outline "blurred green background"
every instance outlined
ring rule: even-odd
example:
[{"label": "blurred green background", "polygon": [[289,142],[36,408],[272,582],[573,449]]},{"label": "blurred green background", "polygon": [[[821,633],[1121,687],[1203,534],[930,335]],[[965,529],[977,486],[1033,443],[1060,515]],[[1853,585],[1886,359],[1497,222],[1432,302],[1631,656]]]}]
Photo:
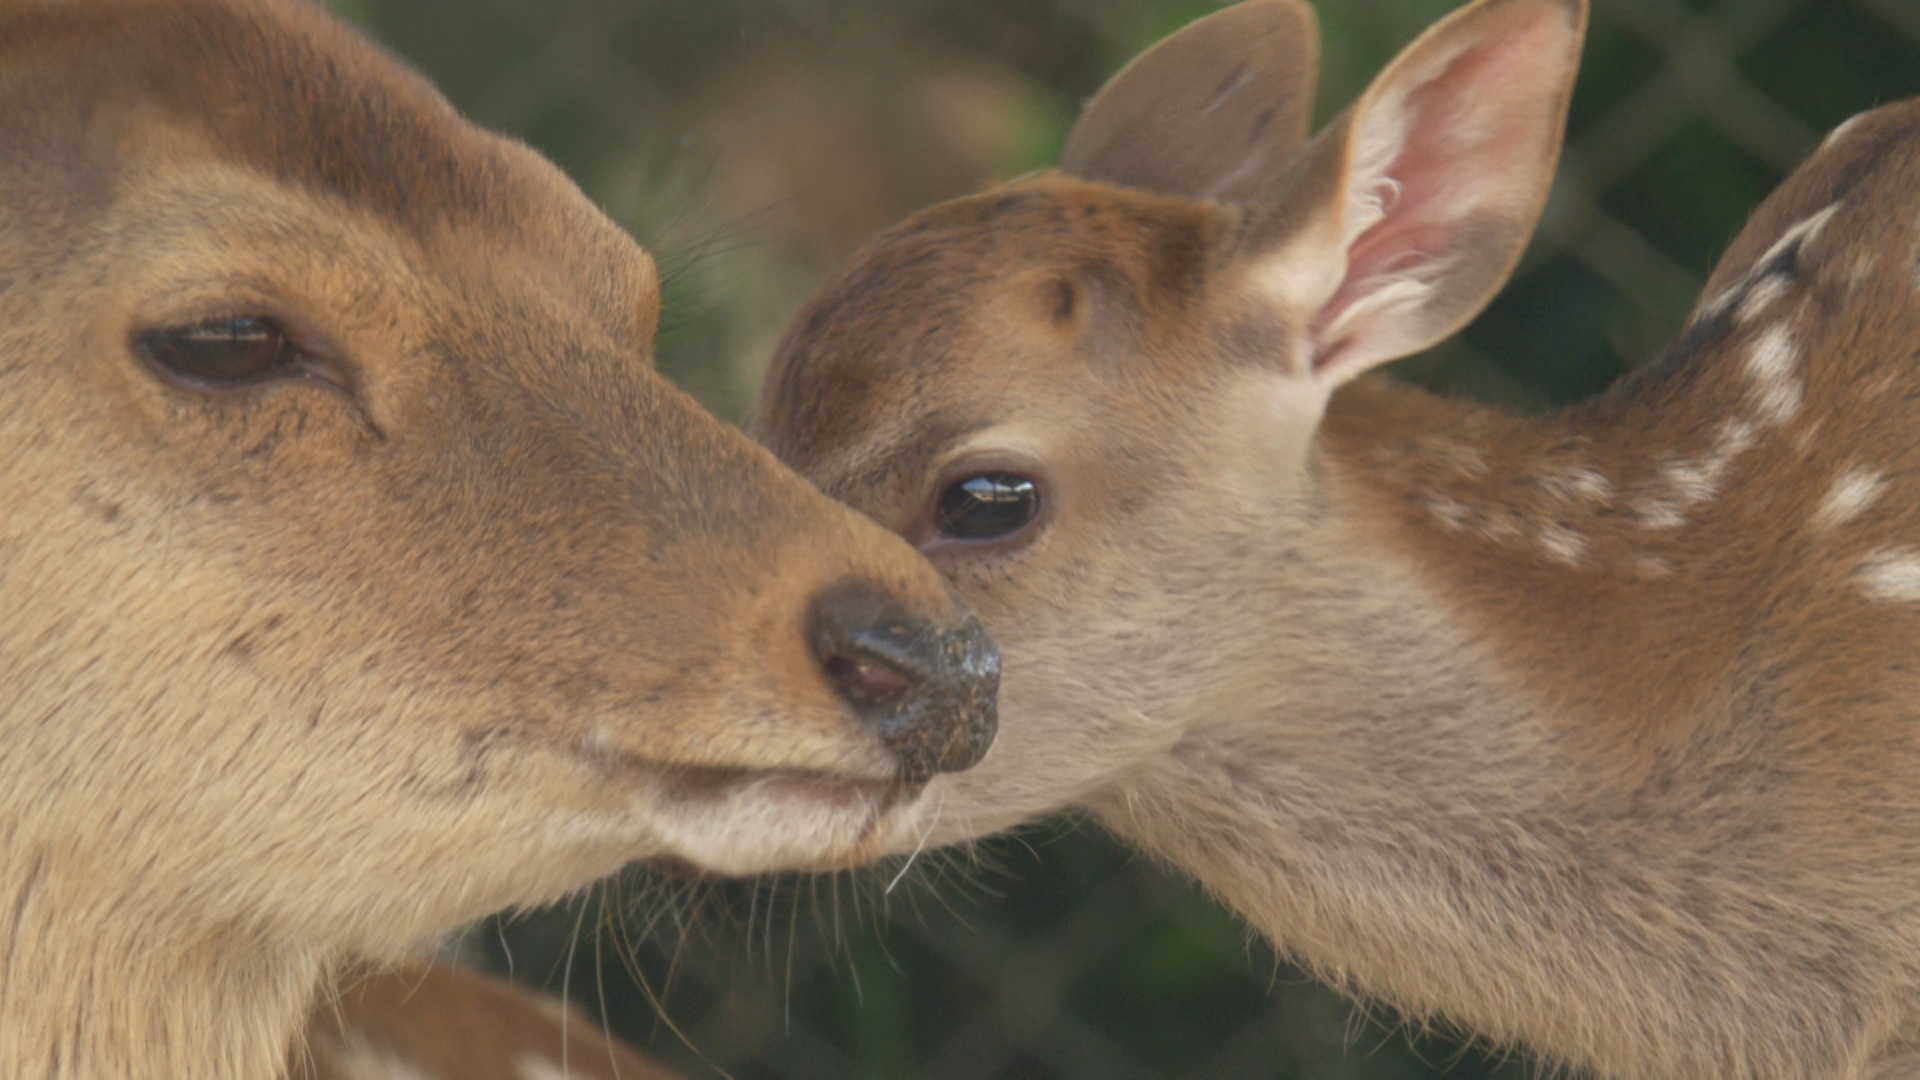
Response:
[{"label": "blurred green background", "polygon": [[[889,895],[892,872],[704,887],[634,878],[564,909],[489,922],[461,942],[462,958],[565,993],[692,1077],[1314,1078],[1522,1077],[1538,1068],[1351,1002],[1286,964],[1187,884],[1123,850],[1092,827],[1067,821],[920,861]],[[737,419],[751,396],[780,327],[814,285],[864,238],[922,205],[1048,165],[1082,101],[1137,50],[1218,5],[1200,0],[335,0],[335,6],[422,69],[472,118],[535,144],[657,255],[667,273],[660,367],[720,414]],[[1589,396],[1647,357],[1680,325],[1716,255],[1755,205],[1830,128],[1857,111],[1920,91],[1920,3],[1915,0],[1597,0],[1561,175],[1532,252],[1499,301],[1451,343],[1395,366],[1400,378],[1533,410]],[[1449,0],[1322,0],[1321,118],[1339,109],[1410,37],[1455,5]]]}]

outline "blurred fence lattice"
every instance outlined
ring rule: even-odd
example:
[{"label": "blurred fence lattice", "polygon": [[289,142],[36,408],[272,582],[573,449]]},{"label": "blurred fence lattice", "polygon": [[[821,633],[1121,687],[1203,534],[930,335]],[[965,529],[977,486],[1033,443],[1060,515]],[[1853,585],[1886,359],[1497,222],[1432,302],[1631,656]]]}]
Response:
[{"label": "blurred fence lattice", "polygon": [[[462,956],[571,995],[632,1040],[697,1076],[850,1078],[1385,1078],[1526,1076],[1535,1068],[1373,1015],[1283,963],[1185,882],[1126,852],[1092,827],[1058,824],[984,843],[973,856],[930,852],[888,893],[897,866],[850,878],[707,886],[641,882],[562,910],[487,925],[465,939]],[[1217,5],[1201,0],[337,0],[335,4],[424,70],[473,118],[536,144],[659,256],[670,275],[660,365],[724,416],[744,408],[781,324],[817,280],[863,238],[919,206],[1048,164],[1082,100],[1135,51]],[[1532,252],[1501,300],[1453,342],[1398,366],[1401,376],[1437,388],[1539,409],[1594,393],[1649,356],[1681,324],[1717,254],[1764,195],[1843,118],[1920,91],[1920,2],[1913,0],[1597,0],[1561,175]],[[1448,0],[1321,0],[1323,118],[1351,99],[1394,52],[1455,4]]]}]

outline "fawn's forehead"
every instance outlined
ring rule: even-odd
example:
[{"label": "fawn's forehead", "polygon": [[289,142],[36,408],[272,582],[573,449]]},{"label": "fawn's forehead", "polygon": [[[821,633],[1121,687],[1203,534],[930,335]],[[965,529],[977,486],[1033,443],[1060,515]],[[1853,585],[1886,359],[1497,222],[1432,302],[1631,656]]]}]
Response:
[{"label": "fawn's forehead", "polygon": [[[979,413],[1017,384],[1062,385],[1093,355],[1082,338],[1094,333],[1115,340],[1187,308],[1202,294],[1224,212],[1221,208],[1048,174],[991,192],[929,208],[867,245],[802,309],[773,358],[757,418],[762,436],[793,461],[809,462],[871,439],[878,428],[959,432],[996,419]],[[1049,325],[1060,314],[1072,325]]]}]

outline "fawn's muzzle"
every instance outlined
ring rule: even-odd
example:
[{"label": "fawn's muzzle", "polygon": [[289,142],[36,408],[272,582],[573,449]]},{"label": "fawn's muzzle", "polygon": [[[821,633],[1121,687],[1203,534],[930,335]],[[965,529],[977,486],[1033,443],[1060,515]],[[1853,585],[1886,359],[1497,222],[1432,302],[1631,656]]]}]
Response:
[{"label": "fawn's muzzle", "polygon": [[812,643],[826,676],[859,717],[900,760],[905,779],[918,783],[938,772],[960,771],[978,763],[991,744],[997,727],[996,697],[1001,672],[998,646],[970,614],[942,627],[910,614],[868,587],[850,584],[830,591],[817,600],[812,619]]}]

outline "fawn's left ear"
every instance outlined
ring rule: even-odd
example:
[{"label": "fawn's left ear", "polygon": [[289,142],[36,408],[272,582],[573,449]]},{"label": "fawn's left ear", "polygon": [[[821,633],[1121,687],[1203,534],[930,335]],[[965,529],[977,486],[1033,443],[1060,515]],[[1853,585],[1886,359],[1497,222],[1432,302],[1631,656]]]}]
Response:
[{"label": "fawn's left ear", "polygon": [[1318,136],[1269,194],[1252,201],[1233,255],[1248,290],[1262,302],[1276,301],[1304,334],[1298,373],[1331,388],[1378,364],[1416,352],[1453,333],[1482,309],[1511,274],[1545,205],[1561,143],[1586,18],[1586,0],[1478,0],[1430,29],[1397,57],[1350,109]]},{"label": "fawn's left ear", "polygon": [[1066,174],[1184,198],[1238,202],[1256,193],[1306,141],[1317,75],[1318,39],[1313,12],[1298,0],[1247,0],[1189,24],[1140,55],[1100,90],[1070,133],[1057,167]]}]

